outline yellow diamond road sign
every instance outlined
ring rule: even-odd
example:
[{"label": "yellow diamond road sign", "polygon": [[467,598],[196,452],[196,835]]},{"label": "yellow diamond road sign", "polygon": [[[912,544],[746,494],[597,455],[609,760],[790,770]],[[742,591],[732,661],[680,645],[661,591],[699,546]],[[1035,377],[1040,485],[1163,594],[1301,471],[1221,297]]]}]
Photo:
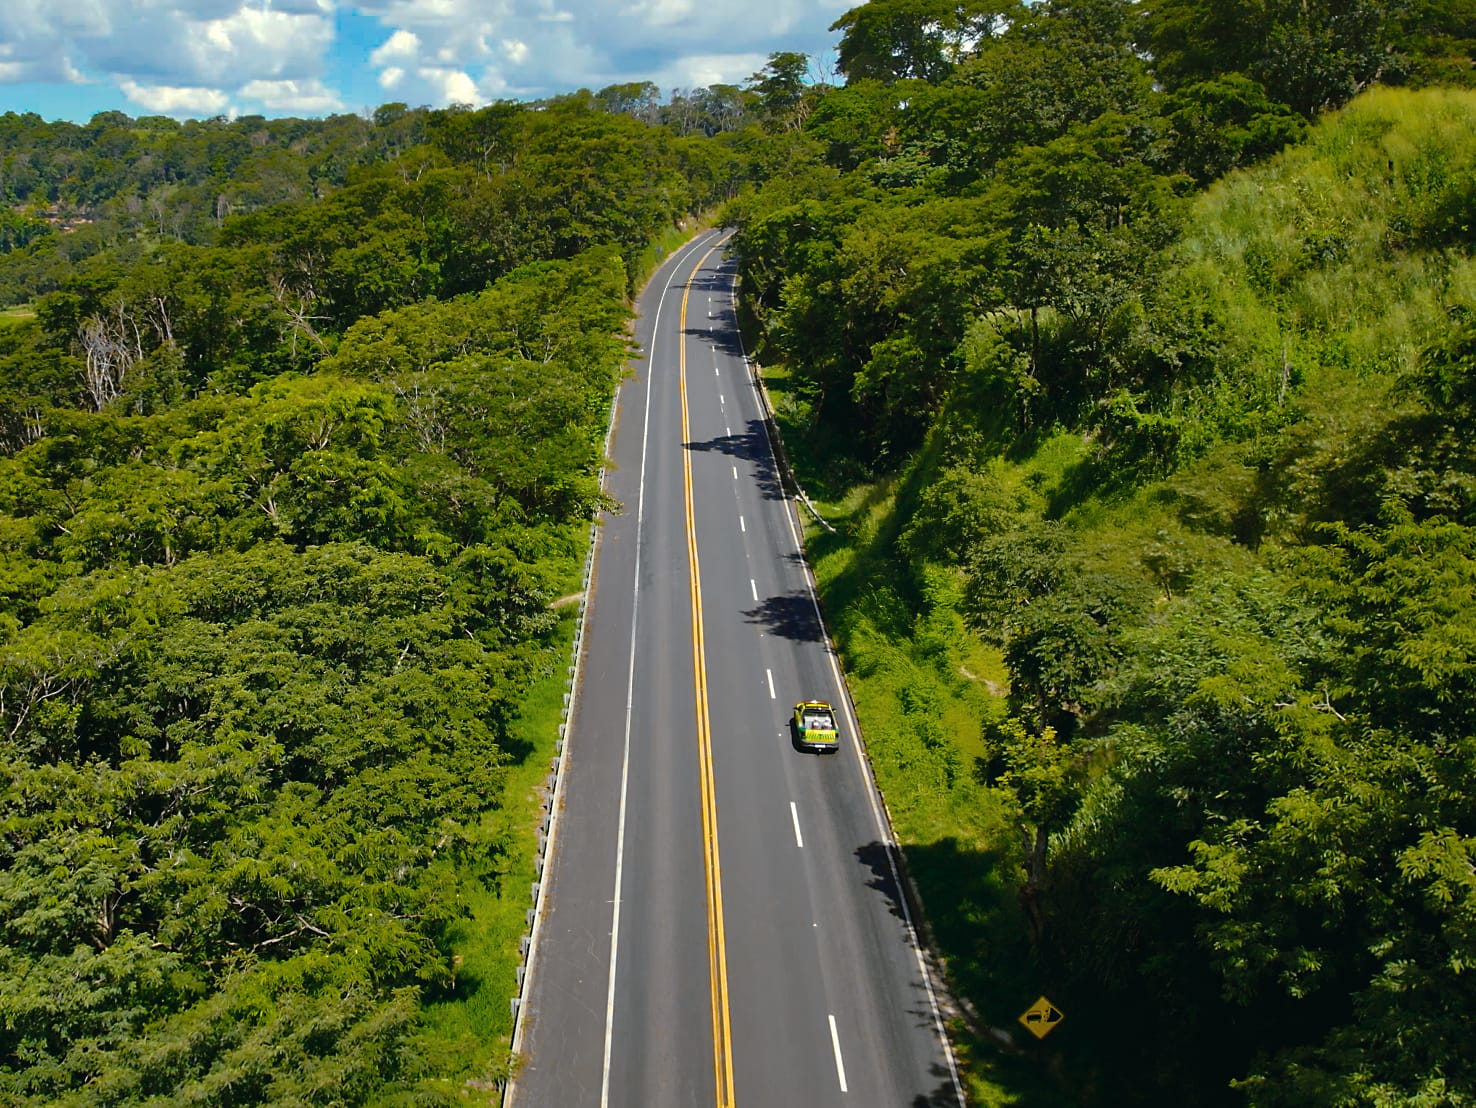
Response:
[{"label": "yellow diamond road sign", "polygon": [[1019,1021],[1033,1034],[1039,1039],[1043,1039],[1064,1017],[1063,1013],[1052,1005],[1046,997],[1042,996],[1019,1017]]}]

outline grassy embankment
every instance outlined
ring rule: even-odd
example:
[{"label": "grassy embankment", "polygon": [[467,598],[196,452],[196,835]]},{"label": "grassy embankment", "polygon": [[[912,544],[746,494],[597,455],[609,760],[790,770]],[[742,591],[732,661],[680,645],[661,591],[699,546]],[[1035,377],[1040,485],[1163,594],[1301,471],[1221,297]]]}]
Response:
[{"label": "grassy embankment", "polygon": [[[1175,472],[1127,488],[1092,463],[1095,444],[1078,428],[1061,428],[1030,449],[999,440],[991,463],[1007,486],[1033,491],[1017,524],[1053,517],[1067,525],[1074,561],[1161,589],[1163,550],[1193,566],[1195,579],[1224,588],[1276,570],[1275,552],[1303,540],[1316,508],[1301,500],[1348,451],[1375,438],[1400,407],[1401,382],[1453,305],[1476,306],[1476,267],[1469,258],[1472,212],[1460,204],[1476,165],[1476,94],[1376,90],[1313,129],[1306,143],[1253,170],[1231,176],[1198,199],[1184,239],[1162,260],[1168,284],[1189,290],[1224,338],[1213,379],[1177,394],[1171,407],[1184,428],[1185,449]],[[812,427],[781,366],[764,370],[798,478],[837,533],[811,525],[806,540],[877,775],[954,988],[989,1027],[1015,1029],[1014,1017],[1053,983],[1040,976],[1019,905],[1021,842],[1008,798],[982,783],[982,734],[1007,711],[1008,678],[1001,654],[970,631],[962,621],[962,566],[914,563],[897,542],[947,457],[949,431],[941,426],[897,472],[876,477],[850,461],[846,443]],[[961,1034],[968,1085],[977,1104],[1035,1103],[1083,1097],[1081,1072],[1112,1063],[1071,1040],[1069,1021],[1043,1045],[1016,1033],[1019,1054]],[[1248,514],[1263,521],[1262,532],[1250,546],[1236,537],[1234,519]],[[961,413],[974,428],[989,426],[987,413]],[[1111,717],[1085,721],[1101,734]]]},{"label": "grassy embankment", "polygon": [[632,295],[642,289],[662,262],[696,235],[710,226],[711,212],[687,221],[680,226],[669,227],[661,236],[651,241],[636,259],[632,267],[631,284]]},{"label": "grassy embankment", "polygon": [[[567,688],[566,667],[579,611],[576,605],[562,607],[556,647],[549,649],[544,675],[531,687],[520,715],[511,728],[511,738],[524,757],[506,768],[504,806],[485,817],[481,837],[497,855],[496,883],[474,885],[465,907],[468,915],[451,929],[449,940],[457,966],[458,986],[454,998],[426,1006],[423,1045],[435,1071],[467,1084],[456,1091],[463,1097],[480,1092],[488,1104],[501,1101],[497,1082],[506,1076],[514,1023],[510,1000],[518,994],[517,968],[522,959],[520,938],[527,932],[526,912],[532,905],[531,886],[537,880],[538,830],[562,713],[562,697]],[[580,587],[577,574],[567,582],[567,593]]]}]

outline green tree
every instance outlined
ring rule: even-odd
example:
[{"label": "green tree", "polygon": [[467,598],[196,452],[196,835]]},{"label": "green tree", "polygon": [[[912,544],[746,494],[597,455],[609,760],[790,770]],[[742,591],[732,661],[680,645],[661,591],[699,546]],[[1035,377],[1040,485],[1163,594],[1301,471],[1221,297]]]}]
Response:
[{"label": "green tree", "polygon": [[871,0],[845,13],[831,25],[830,30],[843,32],[838,49],[838,66],[848,81],[873,80],[888,83],[912,78],[938,84],[982,41],[1002,32],[1023,10],[1012,0]]},{"label": "green tree", "polygon": [[1233,169],[1265,158],[1299,139],[1306,127],[1302,120],[1285,107],[1271,100],[1262,85],[1240,74],[1229,73],[1177,89],[1163,107],[1173,134],[1172,149],[1178,167],[1203,185]]},{"label": "green tree", "polygon": [[796,130],[803,126],[813,106],[816,91],[809,81],[810,57],[805,53],[781,50],[770,55],[764,68],[749,77],[745,87],[755,95],[757,108],[767,127],[773,130]]},{"label": "green tree", "polygon": [[1042,905],[1047,877],[1047,853],[1051,834],[1066,827],[1080,798],[1080,757],[1049,728],[1034,733],[1013,716],[988,727],[985,742],[998,773],[990,783],[1010,794],[1019,810],[1024,880],[1021,890],[1021,902],[1029,923],[1033,942],[1038,946],[1043,942],[1046,923]]},{"label": "green tree", "polygon": [[1144,15],[1144,42],[1154,58],[1155,69],[1171,90],[1227,74],[1244,74],[1262,83],[1272,97],[1308,117],[1322,110],[1340,105],[1370,83],[1397,72],[1398,6],[1369,0],[1352,3],[1204,3],[1199,0],[1166,0]]}]

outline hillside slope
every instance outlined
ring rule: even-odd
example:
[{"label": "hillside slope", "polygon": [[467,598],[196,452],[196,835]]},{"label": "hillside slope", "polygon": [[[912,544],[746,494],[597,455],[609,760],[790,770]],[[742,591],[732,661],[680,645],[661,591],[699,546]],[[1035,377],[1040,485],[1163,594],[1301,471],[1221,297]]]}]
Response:
[{"label": "hillside slope", "polygon": [[[772,380],[800,473],[840,532],[809,537],[880,778],[957,986],[987,1023],[1006,1028],[1043,991],[1069,1016],[1058,1032],[1023,1055],[974,1046],[974,1092],[985,1103],[1068,1095],[1075,1103],[1462,1104],[1476,1094],[1476,1073],[1462,1043],[1476,1013],[1466,968],[1476,950],[1476,722],[1469,708],[1476,637],[1476,462],[1469,436],[1476,396],[1476,268],[1470,255],[1476,196],[1476,94],[1376,89],[1312,127],[1305,142],[1221,182],[1191,202],[1182,235],[1156,255],[1111,333],[1139,370],[1134,388],[1102,389],[1102,399],[1049,426],[1009,418],[999,387],[1022,316],[1006,307],[967,320],[956,380],[921,445],[892,477],[868,477],[813,429],[813,392],[781,369]],[[1035,313],[1043,334],[1063,325],[1059,315]],[[1049,342],[1034,370],[1050,387]]]}]

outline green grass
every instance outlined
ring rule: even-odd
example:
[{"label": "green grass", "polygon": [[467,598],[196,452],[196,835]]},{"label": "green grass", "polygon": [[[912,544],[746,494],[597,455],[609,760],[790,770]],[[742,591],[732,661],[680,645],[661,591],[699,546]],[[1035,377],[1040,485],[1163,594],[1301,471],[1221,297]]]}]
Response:
[{"label": "green grass", "polygon": [[509,1001],[518,993],[517,968],[521,961],[520,938],[527,931],[526,912],[532,906],[531,887],[538,878],[536,863],[542,797],[555,751],[567,683],[566,666],[576,625],[578,606],[564,606],[559,649],[552,655],[550,672],[535,683],[510,729],[512,742],[529,753],[522,761],[508,767],[503,807],[487,816],[482,829],[488,848],[499,852],[495,884],[466,883],[467,916],[447,934],[453,959],[459,959],[455,996],[425,1007],[426,1030],[420,1044],[435,1072],[457,1075],[458,1095],[468,1103],[499,1103],[501,1094],[494,1085],[508,1075],[514,1022]]},{"label": "green grass", "polygon": [[1327,370],[1341,376],[1385,377],[1408,370],[1443,322],[1449,304],[1472,301],[1469,252],[1470,186],[1476,171],[1476,91],[1375,88],[1317,124],[1306,141],[1264,164],[1230,175],[1196,199],[1187,234],[1164,258],[1165,285],[1214,313],[1223,336],[1214,381],[1180,398],[1180,409],[1200,445],[1211,444],[1216,434],[1250,436],[1276,429],[1282,407]]},{"label": "green grass", "polygon": [[708,225],[706,216],[678,227],[674,226],[666,229],[662,235],[652,241],[635,259],[631,266],[630,289],[633,295],[643,287],[663,261]]},{"label": "green grass", "polygon": [[15,324],[26,322],[34,319],[36,314],[33,309],[17,307],[0,309],[0,325]]}]

